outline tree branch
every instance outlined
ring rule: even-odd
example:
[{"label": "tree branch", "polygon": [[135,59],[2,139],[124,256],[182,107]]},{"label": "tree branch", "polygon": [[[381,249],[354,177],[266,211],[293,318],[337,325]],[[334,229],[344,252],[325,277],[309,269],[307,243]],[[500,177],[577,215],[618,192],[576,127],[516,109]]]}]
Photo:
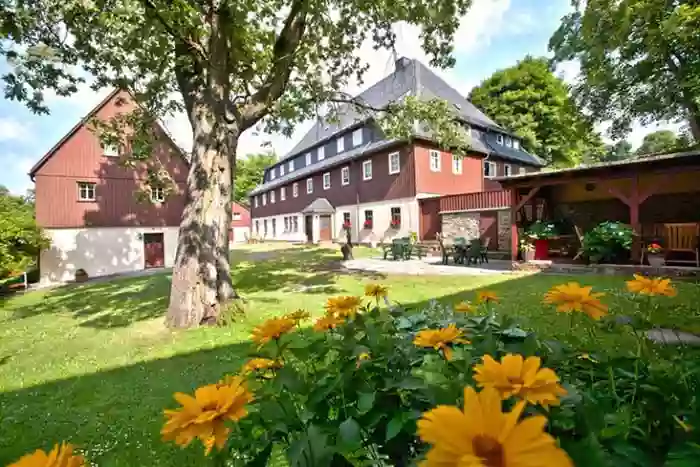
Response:
[{"label": "tree branch", "polygon": [[167,32],[177,41],[183,44],[194,56],[193,58],[199,57],[203,62],[207,63],[209,62],[209,58],[206,52],[200,43],[189,37],[185,37],[177,32],[166,20],[160,13],[153,0],[142,0],[145,7],[152,12]]},{"label": "tree branch", "polygon": [[294,60],[294,54],[304,34],[306,23],[306,6],[307,0],[294,0],[284,26],[275,43],[273,51],[272,67],[265,81],[261,87],[252,97],[249,104],[244,107],[241,113],[242,120],[241,131],[254,125],[268,113],[270,105],[282,95],[288,83]]}]

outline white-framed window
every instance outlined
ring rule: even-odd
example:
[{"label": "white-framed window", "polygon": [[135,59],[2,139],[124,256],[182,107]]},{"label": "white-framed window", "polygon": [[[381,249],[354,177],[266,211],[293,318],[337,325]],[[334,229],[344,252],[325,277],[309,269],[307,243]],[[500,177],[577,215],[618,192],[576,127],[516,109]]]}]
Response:
[{"label": "white-framed window", "polygon": [[276,174],[275,167],[273,167],[270,171],[270,179],[273,180],[276,178]]},{"label": "white-framed window", "polygon": [[320,146],[318,149],[318,156],[317,156],[319,161],[325,159],[325,148],[324,146]]},{"label": "white-framed window", "polygon": [[266,206],[267,202],[267,193],[263,193],[262,196],[262,205],[265,206]]},{"label": "white-framed window", "polygon": [[507,164],[505,164],[504,167],[504,176],[508,176],[512,175],[512,169],[511,165]]},{"label": "white-framed window", "polygon": [[102,152],[103,156],[108,157],[119,157],[119,150],[117,146],[113,145],[103,144],[102,147],[103,151]]},{"label": "white-framed window", "polygon": [[346,166],[341,169],[341,184],[344,186],[349,184],[350,182],[350,176],[349,167]]},{"label": "white-framed window", "polygon": [[513,141],[511,137],[506,137],[505,140],[505,145],[509,147],[512,147],[513,143]]},{"label": "white-framed window", "polygon": [[273,204],[276,202],[276,193],[274,190],[270,192],[270,203]]},{"label": "white-framed window", "polygon": [[151,190],[151,201],[155,203],[163,203],[165,199],[165,195],[164,190],[162,187],[151,187],[150,192]]},{"label": "white-framed window", "polygon": [[288,172],[291,172],[295,170],[294,161],[294,159],[291,159],[288,163]]},{"label": "white-framed window", "polygon": [[254,199],[254,207],[256,207],[256,209],[259,205],[259,196],[255,196]]},{"label": "white-framed window", "polygon": [[312,165],[311,164],[312,159],[311,157],[311,153],[306,153],[305,158],[306,166]]},{"label": "white-framed window", "polygon": [[372,160],[370,159],[365,161],[362,164],[363,176],[363,180],[367,181],[372,179]]},{"label": "white-framed window", "polygon": [[345,151],[344,143],[344,136],[342,135],[336,139],[336,145],[337,153],[339,154]]},{"label": "white-framed window", "polygon": [[313,193],[313,180],[312,178],[308,178],[306,181],[306,190],[307,194],[309,194]]},{"label": "white-framed window", "polygon": [[237,220],[241,220],[242,216],[240,212],[236,212],[232,213],[232,220],[237,221]]},{"label": "white-framed window", "polygon": [[82,201],[96,201],[96,184],[88,182],[78,182],[79,200]]},{"label": "white-framed window", "polygon": [[281,201],[285,201],[286,199],[286,187],[281,187],[280,190],[280,199]]},{"label": "white-framed window", "polygon": [[429,156],[430,158],[430,170],[435,172],[439,172],[441,169],[441,154],[439,151],[435,150],[430,150]]},{"label": "white-framed window", "polygon": [[487,178],[493,178],[497,176],[497,167],[496,163],[489,161],[484,161],[484,177]]},{"label": "white-framed window", "polygon": [[397,151],[388,155],[389,163],[389,174],[398,174],[400,171],[400,155]]},{"label": "white-framed window", "polygon": [[293,185],[293,196],[294,198],[298,197],[299,191],[299,186],[298,182],[295,182]]},{"label": "white-framed window", "polygon": [[353,131],[352,135],[352,139],[353,147],[356,147],[362,144],[363,140],[363,132],[362,128],[360,128]]},{"label": "white-framed window", "polygon": [[513,147],[516,149],[520,149],[520,141],[516,139],[514,139],[513,142]]},{"label": "white-framed window", "polygon": [[503,145],[504,143],[504,138],[502,134],[498,134],[496,135],[497,143]]},{"label": "white-framed window", "polygon": [[323,174],[322,182],[323,180],[323,189],[326,190],[330,189],[331,185],[331,177],[329,172],[327,172]]},{"label": "white-framed window", "polygon": [[519,168],[519,174],[526,174],[527,172],[527,171],[526,167],[522,166],[520,167]]},{"label": "white-framed window", "polygon": [[463,158],[459,156],[455,155],[452,155],[452,168],[453,174],[462,174]]},{"label": "white-framed window", "polygon": [[285,171],[284,164],[283,164],[279,166],[280,177],[284,175],[285,173]]}]

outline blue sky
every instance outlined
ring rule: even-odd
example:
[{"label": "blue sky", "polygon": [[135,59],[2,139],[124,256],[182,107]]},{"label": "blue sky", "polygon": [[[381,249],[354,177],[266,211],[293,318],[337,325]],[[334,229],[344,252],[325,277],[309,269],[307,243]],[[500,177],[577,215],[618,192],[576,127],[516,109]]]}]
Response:
[{"label": "blue sky", "polygon": [[[456,67],[450,70],[439,70],[439,74],[463,94],[495,71],[512,65],[526,55],[546,55],[549,38],[558,25],[560,19],[570,8],[570,0],[473,0],[473,5],[468,15],[464,18],[455,42]],[[34,185],[26,174],[32,165],[83,117],[109,90],[93,92],[87,86],[70,98],[61,98],[51,94],[47,96],[51,111],[49,116],[35,116],[21,104],[0,99],[0,183],[16,193],[23,193]],[[280,154],[284,154],[307,129],[309,125],[299,125],[291,140],[279,135],[245,134],[241,143],[239,153],[243,154],[259,150],[263,142],[268,142]],[[393,61],[391,54],[376,52],[367,47],[360,51],[372,65],[365,78],[365,83],[369,85],[392,71]],[[424,59],[415,28],[400,25],[396,28],[398,35],[397,53],[413,58]],[[188,126],[185,118],[177,117],[167,121],[167,128],[184,148],[189,144]],[[575,66],[561,68],[561,74],[570,80],[575,75]],[[636,144],[647,130],[637,127],[630,138]],[[6,63],[0,63],[0,74],[7,69]],[[351,87],[350,92],[360,90]]]}]

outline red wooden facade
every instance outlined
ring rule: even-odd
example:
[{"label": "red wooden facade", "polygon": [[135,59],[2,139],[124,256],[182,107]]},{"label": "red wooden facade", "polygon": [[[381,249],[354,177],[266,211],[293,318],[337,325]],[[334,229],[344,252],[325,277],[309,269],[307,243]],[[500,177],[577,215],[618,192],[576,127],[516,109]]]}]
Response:
[{"label": "red wooden facade", "polygon": [[[82,120],[31,169],[30,176],[35,180],[37,223],[46,228],[114,227],[129,226],[178,226],[184,206],[184,197],[188,166],[182,153],[158,125],[154,130],[158,136],[150,163],[157,163],[166,169],[175,183],[174,190],[160,203],[150,201],[150,188],[146,183],[146,165],[142,163],[135,168],[126,168],[119,164],[119,158],[105,155],[98,136],[91,128],[90,121],[94,118],[106,120],[119,113],[132,110],[135,104],[129,93],[122,91],[114,91]],[[92,201],[80,201],[78,183],[94,184],[95,195]],[[122,151],[129,151],[126,143]],[[137,195],[140,191],[144,194],[140,199]]]},{"label": "red wooden facade", "polygon": [[500,190],[498,191],[486,191],[470,193],[465,193],[440,197],[439,200],[439,212],[477,211],[499,209],[507,209],[510,205],[510,194],[509,190]]},{"label": "red wooden facade", "polygon": [[251,218],[250,211],[248,207],[232,201],[232,217],[231,228],[242,227],[251,227]]}]

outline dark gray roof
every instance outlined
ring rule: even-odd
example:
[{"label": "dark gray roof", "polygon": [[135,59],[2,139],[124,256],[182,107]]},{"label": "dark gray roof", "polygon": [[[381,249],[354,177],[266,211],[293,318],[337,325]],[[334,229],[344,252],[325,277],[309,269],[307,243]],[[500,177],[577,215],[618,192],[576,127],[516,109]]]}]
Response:
[{"label": "dark gray roof", "polygon": [[[444,99],[452,104],[460,117],[470,124],[487,128],[495,129],[504,133],[509,133],[484,114],[469,101],[427,67],[417,60],[413,59],[402,58],[397,61],[397,67],[396,71],[378,82],[357,96],[355,100],[375,108],[383,108],[390,103],[398,100],[407,95],[412,95],[425,100],[436,98]],[[282,160],[295,156],[315,146],[319,143],[329,139],[341,131],[346,131],[352,127],[372,117],[372,116],[352,105],[344,105],[337,112],[337,122],[333,123],[325,121],[319,119],[301,140]]]},{"label": "dark gray roof", "polygon": [[285,184],[289,182],[317,172],[321,170],[330,168],[336,166],[367,154],[390,146],[399,142],[399,140],[391,139],[393,140],[385,140],[366,143],[351,150],[297,170],[289,172],[282,176],[258,186],[249,193],[250,197]]},{"label": "dark gray roof", "polygon": [[301,212],[305,214],[332,214],[335,210],[329,201],[325,198],[317,198],[305,208]]},{"label": "dark gray roof", "polygon": [[491,149],[491,152],[503,158],[519,162],[523,162],[531,165],[544,166],[545,164],[543,160],[537,156],[529,153],[521,149],[516,149],[497,142],[497,136],[492,133],[483,134],[482,132],[483,143]]}]

